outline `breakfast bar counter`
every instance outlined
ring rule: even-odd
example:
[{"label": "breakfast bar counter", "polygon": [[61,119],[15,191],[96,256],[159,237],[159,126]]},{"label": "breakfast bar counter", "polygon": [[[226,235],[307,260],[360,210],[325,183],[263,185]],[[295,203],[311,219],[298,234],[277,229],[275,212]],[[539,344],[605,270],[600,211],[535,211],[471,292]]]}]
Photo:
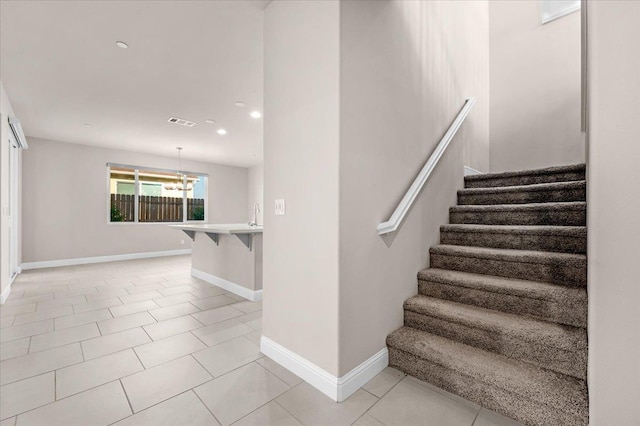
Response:
[{"label": "breakfast bar counter", "polygon": [[262,300],[262,237],[263,227],[244,224],[180,224],[169,227],[185,232],[193,241],[192,248],[192,262],[191,275],[202,280],[215,285],[249,300]]}]

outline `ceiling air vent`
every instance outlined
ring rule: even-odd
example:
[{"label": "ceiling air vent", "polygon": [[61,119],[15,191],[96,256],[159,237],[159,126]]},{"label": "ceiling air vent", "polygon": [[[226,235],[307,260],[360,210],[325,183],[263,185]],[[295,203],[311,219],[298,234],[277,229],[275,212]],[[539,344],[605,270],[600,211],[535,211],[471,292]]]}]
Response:
[{"label": "ceiling air vent", "polygon": [[188,127],[192,127],[197,123],[190,121],[174,117],[170,117],[168,120],[168,122],[172,123],[177,124]]}]

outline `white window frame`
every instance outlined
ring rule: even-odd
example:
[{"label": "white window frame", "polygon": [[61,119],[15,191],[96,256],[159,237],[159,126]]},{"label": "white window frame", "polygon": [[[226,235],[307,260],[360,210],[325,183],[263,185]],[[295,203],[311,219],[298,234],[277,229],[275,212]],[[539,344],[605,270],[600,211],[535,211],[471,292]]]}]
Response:
[{"label": "white window frame", "polygon": [[581,9],[581,0],[541,0],[541,23],[544,25]]},{"label": "white window frame", "polygon": [[[108,224],[117,226],[128,225],[156,225],[186,223],[207,223],[209,211],[208,205],[209,197],[208,189],[209,183],[209,175],[206,173],[169,169],[128,165],[116,163],[107,163],[106,196],[106,219]],[[163,172],[178,173],[183,174],[183,184],[185,189],[183,191],[183,222],[140,222],[139,219],[139,170]],[[134,170],[134,221],[128,222],[111,222],[111,191],[110,184],[112,167],[127,168]],[[200,177],[204,177],[204,187],[205,205],[204,220],[187,220],[187,192],[186,188],[187,180],[187,175],[196,175]]]}]

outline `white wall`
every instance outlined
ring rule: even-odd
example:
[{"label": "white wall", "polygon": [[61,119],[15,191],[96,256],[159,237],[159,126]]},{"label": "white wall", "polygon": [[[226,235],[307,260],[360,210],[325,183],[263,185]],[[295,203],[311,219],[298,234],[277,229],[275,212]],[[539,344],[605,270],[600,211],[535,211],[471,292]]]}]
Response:
[{"label": "white wall", "polygon": [[[319,0],[315,1],[272,2],[265,10],[265,41],[264,188],[266,208],[264,218],[263,335],[294,352],[334,375],[338,375],[338,240],[339,218],[338,213],[339,179],[339,2]],[[274,216],[274,199],[286,199],[286,216]]]},{"label": "white wall", "polygon": [[490,18],[491,98],[491,171],[495,172],[527,169],[584,162],[584,135],[581,131],[581,34],[580,13],[573,13],[546,24],[541,24],[541,0],[490,0],[489,4]]},{"label": "white wall", "polygon": [[[190,248],[191,240],[182,232],[168,228],[167,224],[108,224],[107,173],[106,163],[110,162],[130,165],[174,169],[176,165],[176,158],[161,157],[152,155],[45,140],[29,138],[30,148],[23,154],[23,262],[30,262],[182,249]],[[183,160],[182,167],[188,171],[209,173],[208,192],[208,223],[246,222],[248,169]]]},{"label": "white wall", "polygon": [[640,420],[640,317],[640,265],[638,251],[640,243],[640,201],[638,186],[640,179],[640,104],[637,99],[640,92],[640,51],[637,44],[640,39],[640,2],[626,1],[589,1],[588,5],[589,113],[588,181],[589,337],[589,372],[590,424],[596,426],[619,425],[637,425]]},{"label": "white wall", "polygon": [[[341,1],[340,184],[340,376],[345,374],[385,347],[385,337],[403,324],[403,301],[417,292],[417,272],[428,265],[428,248],[439,242],[439,226],[448,223],[448,207],[456,204],[456,190],[462,186],[463,165],[482,170],[489,169],[489,49],[488,6],[486,1],[407,2],[403,1]],[[377,224],[387,219],[469,96],[477,97],[477,103],[400,229],[389,237],[381,238],[376,231]]]},{"label": "white wall", "polygon": [[254,207],[255,203],[258,203],[260,209],[257,215],[257,223],[261,225],[264,224],[264,212],[265,208],[264,203],[264,165],[258,165],[253,167],[249,168],[248,173],[248,218],[252,220],[254,213]]},{"label": "white wall", "polygon": [[[9,159],[9,135],[10,129],[7,121],[9,116],[14,116],[14,112],[11,105],[9,98],[1,82],[0,83],[0,117],[1,121],[0,126],[0,294],[7,298],[11,279],[11,274],[9,262],[9,248],[10,242],[9,235],[10,231],[9,190]],[[20,245],[21,231],[19,228],[18,235],[19,240],[18,249],[18,261],[20,264]],[[18,151],[18,157],[19,165],[21,162],[21,151]]]}]

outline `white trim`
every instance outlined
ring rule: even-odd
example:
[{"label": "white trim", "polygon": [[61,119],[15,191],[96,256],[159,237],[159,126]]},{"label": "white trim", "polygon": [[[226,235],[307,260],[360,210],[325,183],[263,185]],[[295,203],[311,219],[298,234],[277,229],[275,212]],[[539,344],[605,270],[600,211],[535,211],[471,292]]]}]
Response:
[{"label": "white trim", "polygon": [[543,25],[575,12],[581,9],[581,1],[577,0],[542,0],[542,5],[541,22]]},{"label": "white trim", "polygon": [[28,145],[27,140],[22,128],[21,123],[16,117],[8,116],[8,121],[10,128],[14,136],[16,144],[18,149],[28,149]]},{"label": "white trim", "polygon": [[464,176],[470,176],[475,175],[484,174],[484,172],[479,171],[468,166],[464,166]]},{"label": "white trim", "polygon": [[429,158],[396,208],[390,218],[386,221],[381,223],[377,226],[377,230],[380,235],[396,231],[424,186],[455,135],[472,108],[475,102],[475,98],[471,97],[466,100],[464,105],[445,134],[440,141]]},{"label": "white trim", "polygon": [[197,278],[233,293],[246,299],[253,301],[258,301],[262,300],[262,289],[258,290],[252,290],[238,284],[219,277],[191,267],[191,276]]},{"label": "white trim", "polygon": [[149,252],[103,256],[54,260],[48,261],[30,262],[22,263],[21,268],[23,270],[28,270],[55,267],[79,265],[87,264],[113,262],[118,261],[141,259],[182,255],[186,255],[191,253],[191,249],[182,249],[178,250],[172,250]]},{"label": "white trim", "polygon": [[381,350],[343,376],[338,378],[325,370],[263,335],[261,339],[261,352],[295,374],[335,401],[342,402],[388,366],[388,351],[386,347]]},{"label": "white trim", "polygon": [[11,292],[11,290],[12,280],[7,287],[0,295],[0,305],[5,303],[9,296]]}]

